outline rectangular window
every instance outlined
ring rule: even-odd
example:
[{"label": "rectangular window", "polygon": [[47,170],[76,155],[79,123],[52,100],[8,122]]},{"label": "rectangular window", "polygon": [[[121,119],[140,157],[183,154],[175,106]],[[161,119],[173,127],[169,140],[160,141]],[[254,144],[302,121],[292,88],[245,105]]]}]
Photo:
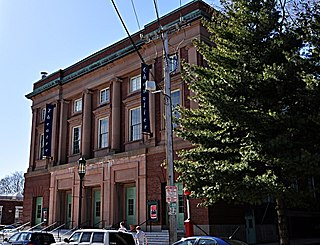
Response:
[{"label": "rectangular window", "polygon": [[43,159],[44,155],[44,134],[41,134],[39,140],[39,159]]},{"label": "rectangular window", "polygon": [[74,127],[72,131],[72,154],[79,154],[80,152],[80,148],[81,132],[81,127],[79,126],[75,127]]},{"label": "rectangular window", "polygon": [[100,90],[100,98],[99,102],[100,104],[107,103],[110,101],[110,92],[109,88],[105,88],[105,89]]},{"label": "rectangular window", "polygon": [[175,72],[177,71],[178,67],[178,55],[176,54],[172,54],[174,55],[169,55],[169,71],[170,73]]},{"label": "rectangular window", "polygon": [[[180,90],[175,90],[177,91],[172,91],[171,94],[172,109],[172,113],[173,119],[176,118],[180,118],[180,114],[177,110],[176,108],[181,104],[180,99],[181,99],[180,96]],[[178,126],[174,123],[173,126],[174,128]]]},{"label": "rectangular window", "polygon": [[95,211],[95,215],[96,217],[100,217],[100,212],[101,202],[99,201],[100,202],[96,202]]},{"label": "rectangular window", "polygon": [[45,121],[46,109],[47,108],[43,108],[41,109],[40,120],[41,122]]},{"label": "rectangular window", "polygon": [[141,108],[139,107],[140,108],[131,109],[130,112],[130,128],[129,137],[130,141],[133,141],[141,139]]},{"label": "rectangular window", "polygon": [[134,77],[130,79],[130,92],[133,92],[141,89],[141,77],[140,75],[135,77]]},{"label": "rectangular window", "polygon": [[104,241],[104,234],[106,233],[100,232],[94,232],[93,235],[92,239],[92,243],[103,243]]},{"label": "rectangular window", "polygon": [[23,207],[21,206],[15,206],[15,223],[21,223],[22,221]]},{"label": "rectangular window", "polygon": [[41,204],[37,204],[36,214],[36,218],[39,219],[41,218],[42,205]]},{"label": "rectangular window", "polygon": [[134,199],[128,199],[128,215],[134,215]]},{"label": "rectangular window", "polygon": [[109,123],[108,118],[104,118],[99,120],[99,138],[98,136],[99,142],[99,148],[103,148],[108,147],[109,128]]},{"label": "rectangular window", "polygon": [[75,100],[74,103],[74,111],[75,113],[78,112],[82,111],[82,98]]}]

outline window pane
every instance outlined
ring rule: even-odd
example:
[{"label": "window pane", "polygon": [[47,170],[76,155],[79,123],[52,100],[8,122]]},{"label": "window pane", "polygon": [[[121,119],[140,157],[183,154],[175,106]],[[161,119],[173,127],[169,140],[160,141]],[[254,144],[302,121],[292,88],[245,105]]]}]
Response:
[{"label": "window pane", "polygon": [[130,111],[130,141],[138,140],[141,139],[141,109],[139,108],[137,108]]},{"label": "window pane", "polygon": [[73,128],[73,154],[77,154],[80,153],[80,142],[81,136],[80,127],[77,127]]},{"label": "window pane", "polygon": [[109,88],[107,88],[100,91],[100,103],[102,103],[109,102],[110,94]]},{"label": "window pane", "polygon": [[94,232],[93,235],[92,242],[95,243],[103,243],[104,237],[104,233],[100,232]]},{"label": "window pane", "polygon": [[128,199],[128,215],[134,215],[134,199]]},{"label": "window pane", "polygon": [[89,232],[83,232],[80,242],[90,242],[91,234],[93,233]]},{"label": "window pane", "polygon": [[82,111],[82,99],[78,99],[74,101],[74,112],[77,112]]},{"label": "window pane", "polygon": [[95,209],[95,216],[100,217],[100,210],[101,202],[96,202],[95,206],[96,204]]},{"label": "window pane", "polygon": [[175,72],[177,70],[178,66],[178,58],[177,54],[173,54],[175,55],[170,55],[169,58],[169,72]]},{"label": "window pane", "polygon": [[141,76],[136,76],[138,77],[131,78],[130,83],[130,92],[137,91],[135,90],[140,90],[141,88]]},{"label": "window pane", "polygon": [[104,118],[104,119],[99,120],[99,148],[103,148],[108,146],[108,131],[109,127],[108,118]]},{"label": "window pane", "polygon": [[[180,105],[180,90],[175,91],[171,92],[172,109],[172,116],[175,118],[180,118],[180,114],[177,110],[176,108]],[[174,129],[176,127],[178,126],[175,124],[173,124]]]}]

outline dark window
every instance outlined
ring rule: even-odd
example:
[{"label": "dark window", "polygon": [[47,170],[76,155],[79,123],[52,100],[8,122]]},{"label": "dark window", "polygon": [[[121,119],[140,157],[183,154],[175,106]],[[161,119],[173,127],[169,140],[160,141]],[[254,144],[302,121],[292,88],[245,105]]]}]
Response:
[{"label": "dark window", "polygon": [[134,199],[128,199],[128,215],[134,215]]},{"label": "dark window", "polygon": [[112,245],[135,245],[135,243],[132,234],[128,233],[120,232],[117,233],[114,232],[110,233],[109,234],[109,244]]},{"label": "dark window", "polygon": [[95,212],[95,216],[98,217],[100,217],[100,210],[101,202],[99,201],[100,202],[96,202]]},{"label": "dark window", "polygon": [[41,218],[41,213],[42,205],[37,205],[37,218]]},{"label": "dark window", "polygon": [[93,235],[92,242],[95,243],[103,243],[104,241],[104,233],[102,232],[94,232]]},{"label": "dark window", "polygon": [[71,210],[72,206],[70,202],[68,205],[68,218],[71,218]]},{"label": "dark window", "polygon": [[91,234],[93,233],[89,232],[83,232],[80,242],[90,242]]}]

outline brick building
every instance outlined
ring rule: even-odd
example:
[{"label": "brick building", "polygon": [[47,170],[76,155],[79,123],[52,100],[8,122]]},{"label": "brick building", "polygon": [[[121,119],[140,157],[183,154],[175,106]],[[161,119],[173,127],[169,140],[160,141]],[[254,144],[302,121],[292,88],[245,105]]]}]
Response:
[{"label": "brick building", "polygon": [[[49,225],[55,222],[71,227],[77,226],[79,207],[79,188],[78,163],[79,157],[84,157],[87,163],[84,181],[81,217],[84,226],[97,227],[112,227],[124,219],[127,226],[141,224],[145,230],[150,223],[150,205],[157,205],[157,215],[152,224],[152,230],[162,230],[168,228],[166,196],[166,169],[162,167],[166,155],[165,149],[164,97],[161,93],[149,94],[150,118],[151,134],[141,134],[141,61],[129,38],[125,38],[89,56],[71,66],[48,75],[44,74],[40,80],[34,83],[33,91],[25,96],[32,101],[32,119],[30,161],[25,180],[23,212],[24,222],[31,221],[32,225],[46,220]],[[194,64],[202,65],[202,60],[191,41],[196,38],[209,43],[208,33],[201,23],[201,18],[210,18],[213,10],[210,6],[199,0],[195,0],[159,19],[161,26],[172,30],[169,34],[169,54],[172,61],[172,68],[178,65],[171,73],[171,98],[174,105],[180,104],[186,107],[196,107],[188,98],[190,92],[181,78],[181,60]],[[277,236],[274,207],[268,202],[258,207],[233,207],[220,203],[212,207],[204,208],[196,207],[198,200],[191,200],[191,214],[196,233],[203,234],[201,230],[217,235],[229,236],[239,227],[238,238],[251,242],[275,240]],[[131,37],[145,62],[150,68],[150,80],[154,80],[159,88],[163,88],[164,73],[163,44],[159,34],[158,21],[153,21]],[[51,157],[45,157],[45,117],[47,104],[54,105],[52,119]],[[185,199],[183,195],[183,183],[176,183],[178,190],[177,222],[179,231],[184,229],[183,222],[186,217]],[[174,136],[173,142],[174,151],[190,147],[190,144]],[[178,28],[182,20],[183,28]]]},{"label": "brick building", "polygon": [[[49,223],[58,222],[73,227],[77,225],[78,215],[79,191],[78,160],[82,155],[87,161],[86,174],[84,178],[82,218],[84,225],[103,227],[111,226],[124,219],[127,224],[143,224],[148,218],[148,202],[157,204],[158,212],[157,221],[153,223],[153,229],[162,229],[167,227],[166,204],[165,199],[166,171],[161,165],[165,158],[165,128],[163,116],[164,106],[164,96],[160,94],[150,94],[150,120],[151,134],[141,134],[141,61],[128,37],[100,51],[67,68],[48,75],[44,75],[40,80],[34,83],[33,91],[26,96],[32,103],[32,124],[30,162],[25,178],[24,220],[35,224],[41,222],[46,215]],[[170,50],[170,57],[176,58],[178,65],[182,59],[198,65],[201,60],[191,42],[195,38],[207,40],[207,32],[201,26],[201,17],[209,18],[213,9],[201,1],[194,1],[159,19],[162,26],[174,30],[169,34]],[[155,80],[159,87],[163,87],[163,45],[159,35],[158,21],[145,25],[144,29],[131,35],[145,62],[150,68],[150,80]],[[185,106],[191,106],[188,98],[189,92],[181,79],[179,67],[171,73],[171,95],[173,104],[181,104]],[[51,157],[44,157],[45,141],[44,137],[46,104],[54,105],[53,112]],[[184,202],[181,183],[177,183],[179,191],[178,228],[183,229],[184,213]],[[202,216],[199,225],[208,225],[208,210],[204,208],[197,210]],[[189,147],[188,143],[174,137],[174,150]],[[182,18],[184,25],[183,29],[175,28]]]},{"label": "brick building", "polygon": [[17,224],[21,224],[22,223],[23,203],[23,196],[20,192],[15,194],[11,194],[5,195],[4,194],[0,195],[0,224],[5,225]]}]

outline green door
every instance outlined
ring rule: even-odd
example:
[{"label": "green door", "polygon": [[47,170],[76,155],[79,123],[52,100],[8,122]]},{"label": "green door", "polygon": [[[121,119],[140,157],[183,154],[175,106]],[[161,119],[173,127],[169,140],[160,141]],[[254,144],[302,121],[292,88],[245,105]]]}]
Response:
[{"label": "green door", "polygon": [[72,195],[71,193],[67,193],[67,203],[66,218],[66,222],[68,227],[72,227],[71,221],[72,205]]},{"label": "green door", "polygon": [[93,218],[94,224],[92,225],[96,228],[98,228],[100,226],[101,216],[101,203],[100,190],[94,190],[94,204],[93,202],[94,210]]},{"label": "green door", "polygon": [[126,221],[127,225],[136,225],[136,187],[127,187],[126,190]]},{"label": "green door", "polygon": [[181,183],[175,183],[176,187],[177,185],[178,193],[178,201],[177,206],[178,204],[177,213],[177,228],[180,229],[184,229],[184,203],[183,188],[183,184]]},{"label": "green door", "polygon": [[35,209],[35,224],[37,224],[41,223],[42,219],[42,213],[43,201],[43,197],[36,197],[35,204],[36,202]]}]

